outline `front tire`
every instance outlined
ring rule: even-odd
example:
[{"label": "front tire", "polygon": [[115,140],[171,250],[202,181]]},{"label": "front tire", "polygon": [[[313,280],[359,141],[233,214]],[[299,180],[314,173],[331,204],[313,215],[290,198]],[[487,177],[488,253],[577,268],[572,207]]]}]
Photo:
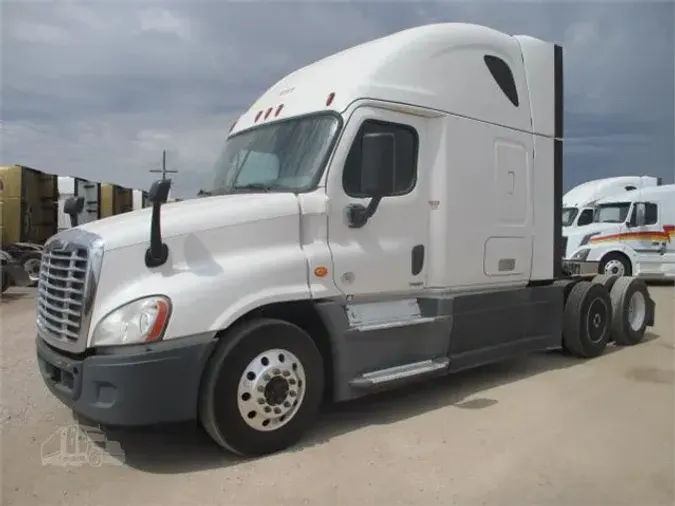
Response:
[{"label": "front tire", "polygon": [[258,319],[240,324],[220,342],[207,366],[200,393],[200,419],[205,429],[214,441],[227,450],[242,456],[260,456],[285,449],[295,444],[314,423],[323,397],[324,381],[323,359],[312,338],[300,328],[288,322],[272,319]]},{"label": "front tire", "polygon": [[9,288],[11,284],[11,281],[9,275],[2,269],[0,272],[0,282],[1,284],[0,289],[0,293],[5,293]]},{"label": "front tire", "polygon": [[21,264],[28,275],[30,280],[30,286],[36,286],[39,280],[41,260],[42,256],[41,253],[35,252],[28,252],[21,256],[19,263]]},{"label": "front tire", "polygon": [[618,277],[625,276],[632,276],[632,266],[628,257],[621,253],[613,252],[604,256],[599,266],[599,274],[613,275]]}]

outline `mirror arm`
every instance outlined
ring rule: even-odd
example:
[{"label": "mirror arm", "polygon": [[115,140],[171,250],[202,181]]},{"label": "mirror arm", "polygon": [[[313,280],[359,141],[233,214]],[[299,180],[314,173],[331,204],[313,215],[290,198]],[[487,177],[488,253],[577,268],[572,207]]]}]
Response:
[{"label": "mirror arm", "polygon": [[381,196],[375,196],[371,198],[367,208],[360,204],[352,204],[347,207],[347,213],[349,228],[361,228],[366,225],[367,221],[375,214],[382,198]]}]

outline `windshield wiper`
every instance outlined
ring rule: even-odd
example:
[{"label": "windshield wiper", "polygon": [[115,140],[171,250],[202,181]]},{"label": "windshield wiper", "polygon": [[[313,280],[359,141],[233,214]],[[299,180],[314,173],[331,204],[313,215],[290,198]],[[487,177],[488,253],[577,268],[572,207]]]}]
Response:
[{"label": "windshield wiper", "polygon": [[240,190],[261,190],[265,192],[270,192],[271,190],[280,189],[284,187],[274,183],[249,183],[244,185],[234,186],[231,188],[235,191]]}]

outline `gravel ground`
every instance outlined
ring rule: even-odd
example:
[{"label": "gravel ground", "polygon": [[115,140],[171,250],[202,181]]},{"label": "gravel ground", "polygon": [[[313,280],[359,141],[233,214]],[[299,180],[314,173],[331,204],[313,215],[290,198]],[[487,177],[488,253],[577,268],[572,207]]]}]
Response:
[{"label": "gravel ground", "polygon": [[34,299],[31,289],[12,289],[0,303],[2,358],[2,505],[32,506],[83,505],[203,506],[328,505],[501,506],[667,506],[675,504],[675,287],[651,287],[658,309],[656,326],[640,346],[622,349],[611,347],[599,358],[584,362],[552,352],[487,367],[350,404],[327,408],[315,430],[295,449],[262,459],[243,461],[220,451],[198,430],[186,425],[139,431],[106,432],[106,438],[121,444],[123,465],[117,459],[105,459],[100,467],[75,459],[61,466],[45,457],[59,454],[60,448],[93,448],[69,412],[47,392],[39,376],[34,357]]}]

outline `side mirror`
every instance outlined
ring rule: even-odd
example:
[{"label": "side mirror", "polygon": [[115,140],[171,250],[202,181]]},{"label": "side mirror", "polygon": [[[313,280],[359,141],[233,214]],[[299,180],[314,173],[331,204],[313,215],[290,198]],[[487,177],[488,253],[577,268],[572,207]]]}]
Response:
[{"label": "side mirror", "polygon": [[646,221],[645,218],[646,208],[644,203],[637,203],[636,206],[635,210],[636,214],[636,226],[640,227],[644,226]]},{"label": "side mirror", "polygon": [[81,196],[77,197],[73,196],[66,199],[64,203],[64,213],[70,217],[71,224],[72,228],[78,226],[78,216],[84,208],[85,199]]},{"label": "side mirror", "polygon": [[64,203],[64,213],[70,216],[77,215],[83,211],[84,205],[84,197],[80,196],[76,197],[73,196],[66,199]]},{"label": "side mirror", "polygon": [[361,187],[363,192],[367,195],[374,198],[383,196],[393,189],[394,184],[395,162],[395,139],[393,134],[389,133],[370,133],[364,135],[362,141],[361,166]]},{"label": "side mirror", "polygon": [[155,203],[162,204],[167,202],[170,189],[171,185],[171,179],[162,179],[154,182],[151,186],[148,193],[148,201]]}]

